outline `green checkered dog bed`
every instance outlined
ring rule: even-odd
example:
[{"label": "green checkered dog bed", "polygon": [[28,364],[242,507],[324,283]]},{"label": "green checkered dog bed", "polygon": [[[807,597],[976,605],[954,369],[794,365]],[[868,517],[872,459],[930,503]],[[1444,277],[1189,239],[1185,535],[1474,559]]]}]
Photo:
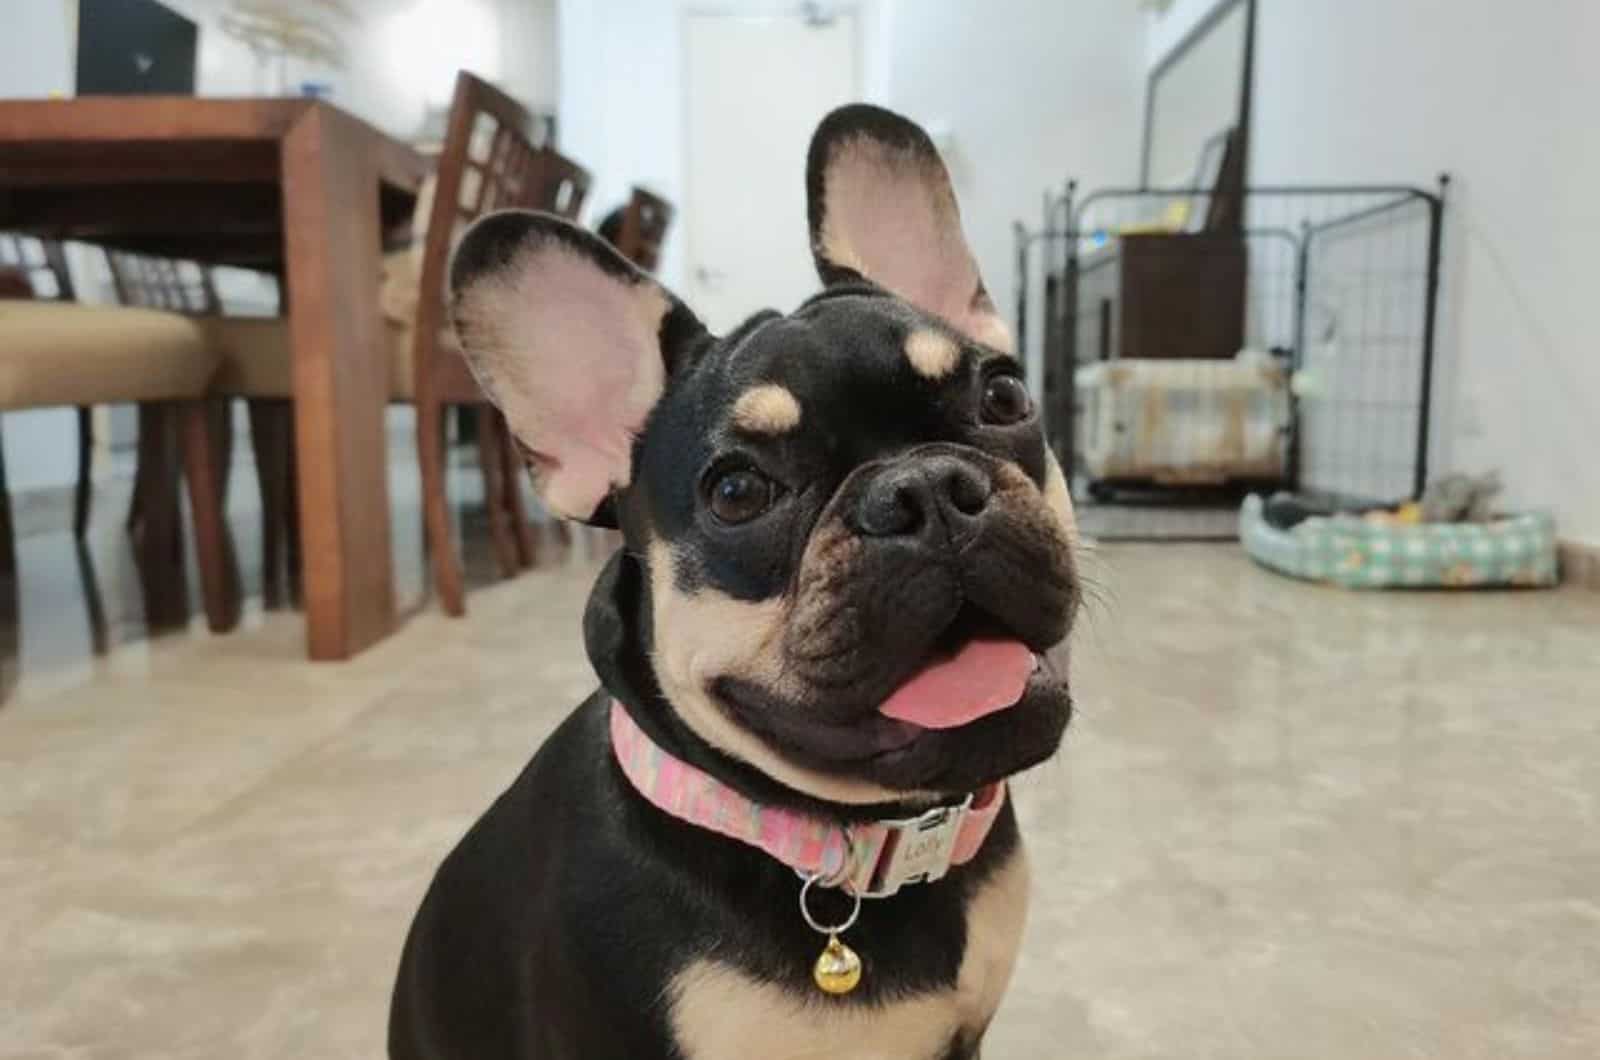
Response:
[{"label": "green checkered dog bed", "polygon": [[1553,517],[1546,513],[1529,513],[1477,524],[1376,525],[1354,516],[1312,517],[1288,531],[1272,527],[1265,519],[1262,497],[1248,496],[1240,515],[1240,538],[1247,552],[1260,564],[1288,575],[1353,588],[1414,587],[1545,586],[1557,583],[1557,543]]}]

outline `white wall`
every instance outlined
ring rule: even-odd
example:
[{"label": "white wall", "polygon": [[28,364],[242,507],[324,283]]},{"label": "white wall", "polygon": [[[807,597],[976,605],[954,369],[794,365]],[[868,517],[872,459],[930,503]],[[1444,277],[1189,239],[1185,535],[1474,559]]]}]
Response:
[{"label": "white wall", "polygon": [[557,0],[496,0],[498,8],[499,67],[502,87],[513,96],[536,108],[553,109],[558,99],[560,58],[557,46]]},{"label": "white wall", "polygon": [[1592,309],[1600,275],[1600,141],[1593,110],[1600,97],[1600,6],[1589,0],[1548,0],[1524,5],[1485,0],[1394,3],[1390,0],[1261,0],[1258,25],[1252,170],[1255,180],[1405,181],[1428,186],[1441,169],[1454,175],[1447,214],[1437,409],[1436,470],[1501,468],[1512,504],[1549,506],[1557,512],[1563,536],[1600,542],[1600,462],[1594,458],[1600,412],[1600,347]]},{"label": "white wall", "polygon": [[[950,136],[945,152],[962,206],[964,224],[988,286],[1009,322],[1013,318],[1016,285],[1013,222],[1020,219],[1033,228],[1041,224],[1042,194],[1072,176],[1088,187],[1132,183],[1137,175],[1141,122],[1144,29],[1137,5],[1129,0],[992,0],[980,4],[957,0],[903,0],[893,5],[883,40],[888,56],[887,104],[928,127],[948,129]],[[1031,345],[1036,353],[1040,328],[1030,322]],[[1029,365],[1032,379],[1043,378],[1036,363]]]},{"label": "white wall", "polygon": [[[60,0],[0,0],[6,7],[0,19],[0,98],[40,98],[55,93],[70,93],[72,86],[71,33],[66,5]],[[4,413],[1,419],[8,485],[12,491],[22,491],[71,482],[76,473],[75,418],[70,410],[52,409]]]},{"label": "white wall", "polygon": [[[285,66],[291,93],[305,80],[332,83],[334,101],[391,134],[407,138],[418,132],[427,107],[447,105],[457,69],[466,68],[499,83],[515,96],[535,106],[552,106],[557,95],[556,0],[355,0],[356,20],[329,19],[347,41],[347,67],[339,70],[291,59]],[[73,93],[75,0],[0,0],[0,97],[33,97]],[[220,24],[229,0],[162,0],[166,5],[198,23],[200,30],[196,92],[210,97],[260,94],[276,89],[277,65],[263,66],[245,45],[224,33]]]},{"label": "white wall", "polygon": [[[645,184],[675,203],[683,203],[680,0],[559,0],[557,22],[559,65],[558,137],[561,150],[587,167],[593,177],[584,217],[590,224],[627,198],[632,184]],[[682,287],[681,218],[669,232],[659,271],[668,286]]]},{"label": "white wall", "polygon": [[1205,18],[1227,0],[1175,0],[1165,11],[1152,11],[1146,15],[1145,49],[1147,66],[1153,68],[1175,48]]},{"label": "white wall", "polygon": [[[857,10],[862,30],[864,96],[948,133],[948,153],[969,234],[992,292],[1010,318],[1014,292],[1013,220],[1037,224],[1042,190],[1076,174],[1092,183],[1133,180],[1137,167],[1145,30],[1132,0],[988,0],[862,0],[843,5]],[[598,176],[590,201],[597,213],[623,200],[631,183],[643,182],[681,203],[685,164],[682,153],[681,11],[686,7],[744,11],[795,10],[794,2],[755,0],[706,5],[692,0],[561,0],[559,18],[561,69],[560,114],[563,146]],[[681,285],[682,239],[670,238],[660,273],[669,285]],[[740,91],[781,91],[782,87],[750,85]]]},{"label": "white wall", "polygon": [[[295,92],[304,80],[331,83],[333,101],[387,132],[406,138],[419,133],[427,107],[447,105],[457,69],[466,68],[492,80],[501,78],[508,49],[502,39],[501,5],[511,0],[395,0],[354,5],[355,20],[327,19],[346,41],[346,68],[334,69],[299,61],[286,63],[288,91]],[[262,94],[276,89],[276,65],[263,66],[246,46],[222,32],[220,22],[228,0],[163,0],[167,5],[195,20],[201,28],[197,92],[209,96]],[[525,0],[524,7],[551,9],[550,0]],[[554,65],[550,56],[538,56],[538,66]],[[530,61],[538,46],[537,40],[529,51]],[[519,72],[519,84],[529,80]]]},{"label": "white wall", "polygon": [[[332,82],[335,102],[394,135],[410,137],[419,132],[427,107],[447,105],[457,69],[465,67],[499,82],[514,95],[535,106],[553,106],[557,94],[555,0],[370,0],[355,5],[362,15],[348,31],[349,66],[336,71],[291,61],[287,70],[291,90],[307,79]],[[71,95],[74,86],[75,0],[0,0],[0,99]],[[75,476],[75,429],[72,411],[54,409],[7,413],[1,418],[10,487],[16,491],[63,486]],[[259,95],[275,87],[276,71],[264,70],[246,47],[221,31],[219,21],[227,0],[163,0],[201,26],[196,90],[203,96]],[[110,297],[93,270],[84,269],[84,255],[74,255],[74,271],[81,298],[100,301]]]},{"label": "white wall", "polygon": [[[795,0],[729,0],[709,4],[699,0],[558,0],[557,35],[561,59],[558,114],[561,150],[583,163],[594,176],[584,218],[591,224],[627,198],[634,184],[646,185],[681,207],[685,199],[683,40],[684,12],[689,9],[746,13],[795,12]],[[857,10],[862,22],[863,80],[869,99],[884,80],[878,41],[888,0],[841,0],[831,6]],[[684,256],[681,215],[668,234],[657,273],[670,288],[683,289]],[[742,91],[781,90],[781,86],[740,86]]]}]

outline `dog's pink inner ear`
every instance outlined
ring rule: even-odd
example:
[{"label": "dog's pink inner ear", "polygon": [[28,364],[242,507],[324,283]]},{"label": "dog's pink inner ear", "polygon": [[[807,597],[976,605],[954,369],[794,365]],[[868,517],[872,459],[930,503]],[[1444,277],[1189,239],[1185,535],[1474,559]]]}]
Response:
[{"label": "dog's pink inner ear", "polygon": [[664,370],[658,334],[670,305],[665,293],[651,282],[612,275],[578,252],[556,241],[547,241],[522,253],[507,265],[474,281],[461,295],[456,308],[457,327],[475,373],[525,449],[542,499],[557,513],[587,520],[611,491],[630,483],[632,442],[664,388]]},{"label": "dog's pink inner ear", "polygon": [[818,250],[832,263],[850,269],[946,321],[976,341],[1010,352],[1012,348],[1009,332],[983,288],[977,265],[963,234],[957,203],[946,172],[940,160],[862,136],[837,145],[827,166],[823,223]]}]

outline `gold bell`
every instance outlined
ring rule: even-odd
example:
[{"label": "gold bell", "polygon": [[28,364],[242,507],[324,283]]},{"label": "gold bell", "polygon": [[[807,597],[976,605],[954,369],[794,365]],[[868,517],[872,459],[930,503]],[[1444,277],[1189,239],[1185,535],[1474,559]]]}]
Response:
[{"label": "gold bell", "polygon": [[815,984],[824,992],[831,995],[844,995],[850,993],[859,985],[862,975],[862,964],[858,955],[835,935],[830,935],[826,946],[815,962],[813,972]]}]

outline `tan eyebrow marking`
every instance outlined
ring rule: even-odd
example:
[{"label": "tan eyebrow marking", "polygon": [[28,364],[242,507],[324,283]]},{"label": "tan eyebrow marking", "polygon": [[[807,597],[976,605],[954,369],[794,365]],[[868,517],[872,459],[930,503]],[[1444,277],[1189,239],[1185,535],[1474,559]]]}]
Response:
[{"label": "tan eyebrow marking", "polygon": [[912,331],[904,341],[904,352],[914,369],[919,375],[932,380],[942,379],[955,369],[959,361],[960,351],[955,341],[948,336],[932,329],[923,328]]},{"label": "tan eyebrow marking", "polygon": [[733,408],[733,423],[739,429],[756,434],[777,435],[793,430],[801,422],[801,406],[794,394],[780,385],[767,383],[755,386],[740,396]]}]

